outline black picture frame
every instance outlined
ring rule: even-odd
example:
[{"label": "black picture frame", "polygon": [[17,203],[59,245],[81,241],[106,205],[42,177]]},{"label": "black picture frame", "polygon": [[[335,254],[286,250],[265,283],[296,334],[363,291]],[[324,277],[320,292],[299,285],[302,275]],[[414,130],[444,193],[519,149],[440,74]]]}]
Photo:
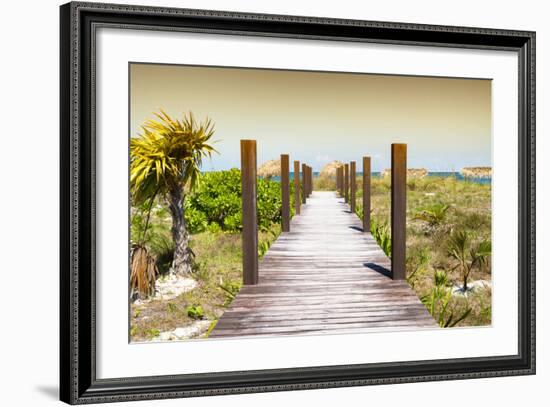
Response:
[{"label": "black picture frame", "polygon": [[[464,27],[442,26],[275,15],[73,2],[60,6],[60,297],[60,399],[68,403],[76,404],[319,388],[535,374],[535,32]],[[95,306],[96,297],[95,288],[95,97],[94,38],[96,27],[113,26],[136,30],[166,30],[256,36],[366,42],[494,50],[509,50],[517,52],[519,61],[519,150],[518,181],[519,226],[518,245],[519,350],[515,355],[436,360],[293,368],[284,369],[105,379],[96,379]]]}]

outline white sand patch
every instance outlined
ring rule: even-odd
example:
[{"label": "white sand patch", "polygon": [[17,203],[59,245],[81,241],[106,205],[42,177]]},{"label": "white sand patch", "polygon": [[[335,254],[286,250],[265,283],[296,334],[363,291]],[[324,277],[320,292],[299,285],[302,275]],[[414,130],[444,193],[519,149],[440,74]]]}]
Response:
[{"label": "white sand patch", "polygon": [[212,321],[206,320],[200,320],[194,322],[190,325],[185,327],[180,327],[170,331],[166,331],[162,332],[155,338],[151,339],[152,342],[167,341],[174,341],[190,339],[198,337],[207,331]]},{"label": "white sand patch", "polygon": [[491,289],[492,287],[491,281],[485,280],[475,280],[467,285],[467,289],[468,290],[464,291],[462,285],[454,285],[452,288],[452,295],[457,296],[467,296],[472,294],[480,290],[487,289]]},{"label": "white sand patch", "polygon": [[180,277],[172,275],[160,278],[156,281],[155,288],[155,295],[147,299],[143,300],[138,299],[133,303],[136,305],[144,304],[153,301],[163,300],[164,301],[171,300],[179,296],[180,294],[188,292],[197,287],[197,282],[192,278]]}]

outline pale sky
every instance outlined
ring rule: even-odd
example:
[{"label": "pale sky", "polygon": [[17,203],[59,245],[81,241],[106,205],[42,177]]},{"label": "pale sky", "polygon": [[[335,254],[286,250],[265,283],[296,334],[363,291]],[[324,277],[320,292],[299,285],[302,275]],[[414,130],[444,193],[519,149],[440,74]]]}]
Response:
[{"label": "pale sky", "polygon": [[216,131],[213,140],[220,140],[214,145],[220,154],[205,162],[202,170],[221,170],[240,166],[239,139],[257,139],[258,165],[283,153],[290,154],[290,159],[308,163],[316,172],[332,160],[361,162],[361,156],[371,156],[373,172],[390,167],[391,143],[408,143],[408,167],[422,167],[432,171],[456,171],[469,166],[491,166],[491,80],[297,71],[142,64],[130,64],[130,134],[133,138],[141,131],[140,126],[162,108],[172,117],[181,117],[184,112],[192,111],[198,120],[208,117],[214,122]]}]

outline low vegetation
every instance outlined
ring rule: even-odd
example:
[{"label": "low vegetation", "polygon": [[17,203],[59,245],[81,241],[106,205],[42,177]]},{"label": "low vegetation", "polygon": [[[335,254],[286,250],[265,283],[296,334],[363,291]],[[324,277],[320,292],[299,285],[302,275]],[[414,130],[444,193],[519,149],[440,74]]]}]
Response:
[{"label": "low vegetation", "polygon": [[[167,206],[163,196],[156,194],[149,199],[135,200],[131,214],[132,270],[145,270],[142,274],[130,274],[131,281],[141,294],[132,298],[141,300],[131,302],[130,334],[132,341],[152,340],[164,332],[206,321],[211,322],[209,328],[201,337],[207,337],[220,317],[242,288],[241,230],[242,226],[240,170],[232,170],[200,174],[200,180],[184,190],[183,213],[186,230],[189,235],[188,249],[191,256],[189,277],[196,281],[196,287],[168,300],[154,300],[155,279],[161,282],[170,277],[174,262],[173,214]],[[491,186],[472,182],[440,177],[409,178],[407,198],[407,281],[441,327],[486,325],[491,323]],[[279,235],[281,218],[281,187],[279,182],[261,177],[258,181],[258,215],[259,235],[258,256],[262,257]],[[390,204],[390,177],[373,177],[371,192],[371,233],[387,255],[391,257]],[[314,190],[336,190],[335,176],[329,175],[314,177]],[[361,177],[357,177],[357,214],[362,217]],[[291,184],[291,215],[294,210],[293,182]],[[489,284],[479,284],[472,289],[474,281],[485,281]]]},{"label": "low vegetation", "polygon": [[[456,179],[452,177],[411,178],[407,184],[407,280],[440,325],[445,327],[486,325],[491,323],[491,185]],[[373,177],[371,191],[371,232],[387,255],[391,255],[390,208],[391,181],[389,177]],[[357,214],[362,217],[362,202],[361,177],[357,178]]]},{"label": "low vegetation", "polygon": [[[242,279],[240,170],[235,169],[227,171],[215,172],[203,174],[200,182],[189,195],[185,202],[186,207],[185,218],[190,234],[189,246],[194,258],[191,276],[197,283],[197,287],[168,301],[131,302],[131,327],[130,332],[132,341],[141,341],[153,339],[161,333],[190,325],[199,320],[212,321],[211,328],[201,336],[206,337],[226,308],[236,296],[242,285]],[[161,283],[167,276],[172,263],[173,247],[171,236],[171,215],[161,202],[156,202],[151,209],[148,221],[146,213],[147,206],[132,208],[131,240],[135,241],[143,235],[147,223],[146,244],[158,270],[158,279]],[[280,211],[281,201],[280,182],[258,179],[259,258],[263,256],[280,232]]]}]

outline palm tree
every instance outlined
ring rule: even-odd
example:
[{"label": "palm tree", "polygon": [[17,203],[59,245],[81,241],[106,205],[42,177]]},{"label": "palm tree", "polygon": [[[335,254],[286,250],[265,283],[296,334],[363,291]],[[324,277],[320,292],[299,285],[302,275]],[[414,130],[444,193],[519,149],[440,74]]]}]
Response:
[{"label": "palm tree", "polygon": [[462,282],[464,292],[467,292],[467,284],[469,276],[472,270],[479,267],[480,269],[486,265],[491,254],[491,242],[486,240],[481,241],[472,247],[469,234],[465,231],[460,230],[452,233],[449,239],[447,249],[448,255],[455,260],[456,264],[455,268],[459,268],[461,272],[463,281]]},{"label": "palm tree", "polygon": [[214,126],[208,118],[200,124],[196,122],[192,113],[185,115],[182,120],[175,120],[161,110],[160,114],[155,114],[159,120],[148,120],[142,127],[143,132],[130,141],[130,191],[134,202],[138,203],[146,201],[152,202],[158,195],[166,200],[172,219],[172,227],[171,232],[175,247],[171,272],[178,275],[187,275],[191,270],[191,260],[192,253],[189,247],[189,238],[184,216],[184,204],[186,192],[192,190],[198,181],[203,158],[210,157],[212,153],[216,151],[209,142],[214,133]]}]

